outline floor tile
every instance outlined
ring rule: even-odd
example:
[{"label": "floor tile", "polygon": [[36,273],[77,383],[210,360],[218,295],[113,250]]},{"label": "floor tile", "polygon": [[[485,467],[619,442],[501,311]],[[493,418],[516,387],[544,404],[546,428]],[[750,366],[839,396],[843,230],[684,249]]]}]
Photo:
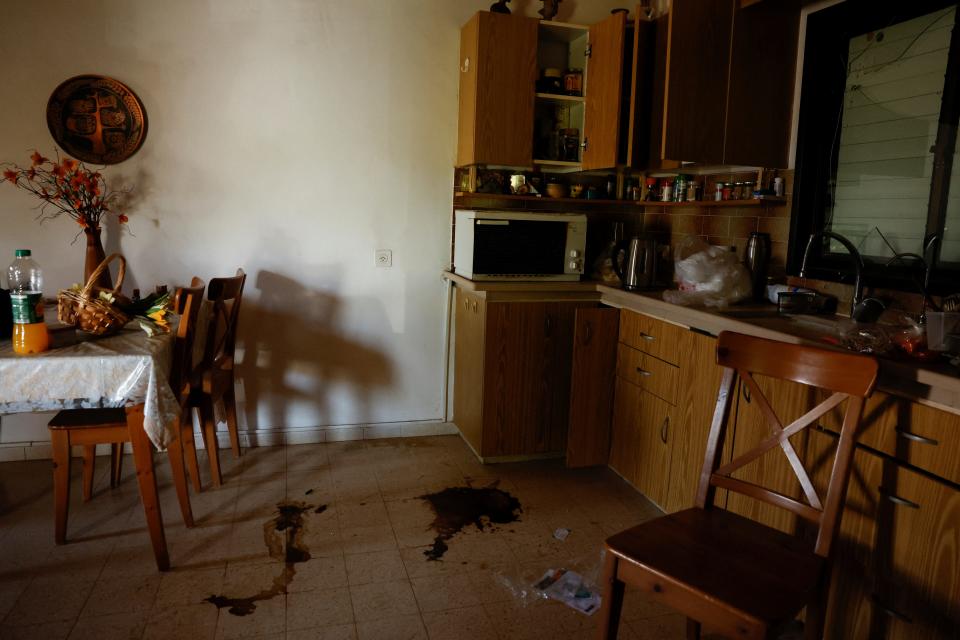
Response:
[{"label": "floor tile", "polygon": [[415,578],[411,580],[412,585],[419,608],[422,613],[463,608],[482,604],[479,598],[474,591],[472,582],[467,574],[458,572],[444,575]]},{"label": "floor tile", "polygon": [[315,628],[323,626],[350,624],[354,622],[354,616],[350,591],[345,587],[334,589],[324,589],[294,593],[287,595],[287,613],[286,624],[287,630],[295,630]]},{"label": "floor tile", "polygon": [[325,626],[316,628],[292,631],[288,631],[284,640],[356,640],[357,637],[355,625],[351,624],[341,625]]},{"label": "floor tile", "polygon": [[219,640],[230,640],[234,638],[248,638],[285,632],[286,616],[286,595],[280,595],[270,599],[257,602],[255,611],[248,615],[240,616],[228,613],[226,609],[221,609],[218,619],[215,637]]},{"label": "floor tile", "polygon": [[139,640],[143,634],[146,623],[146,614],[142,612],[115,613],[103,616],[89,617],[82,617],[73,628],[69,636],[69,640]]},{"label": "floor tile", "polygon": [[357,623],[364,622],[410,614],[414,614],[418,612],[416,601],[409,582],[405,579],[396,581],[373,583],[364,585],[350,586],[350,593]]},{"label": "floor tile", "polygon": [[357,627],[358,640],[427,640],[428,636],[420,616],[415,614],[359,623]]},{"label": "floor tile", "polygon": [[146,576],[112,577],[96,582],[86,604],[80,614],[81,618],[123,613],[143,613],[152,609],[161,580],[161,575]]},{"label": "floor tile", "polygon": [[218,617],[218,608],[208,603],[203,603],[155,608],[148,616],[144,633],[143,640],[169,640],[177,638],[188,638],[192,640],[211,640],[215,637]]},{"label": "floor tile", "polygon": [[430,640],[496,640],[499,636],[483,607],[479,606],[465,608],[453,609],[444,611],[424,613],[423,618]]},{"label": "floor tile", "polygon": [[90,581],[76,581],[65,579],[59,581],[55,580],[33,581],[23,592],[3,622],[5,626],[21,626],[44,623],[75,620],[79,615],[94,587],[94,583]]},{"label": "floor tile", "polygon": [[405,579],[407,575],[399,550],[394,549],[358,554],[349,554],[344,557],[349,584],[356,585]]}]

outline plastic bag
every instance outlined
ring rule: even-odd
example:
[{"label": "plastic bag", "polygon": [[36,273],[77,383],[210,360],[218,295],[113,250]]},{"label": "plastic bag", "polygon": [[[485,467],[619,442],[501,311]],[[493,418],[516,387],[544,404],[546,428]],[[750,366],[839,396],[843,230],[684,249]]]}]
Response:
[{"label": "plastic bag", "polygon": [[736,254],[723,247],[709,245],[695,236],[688,236],[680,243],[675,254],[674,280],[678,283],[679,290],[666,290],[663,295],[665,301],[675,304],[688,305],[699,305],[722,308],[728,305],[750,297],[752,293],[752,286],[749,272],[738,259]]}]

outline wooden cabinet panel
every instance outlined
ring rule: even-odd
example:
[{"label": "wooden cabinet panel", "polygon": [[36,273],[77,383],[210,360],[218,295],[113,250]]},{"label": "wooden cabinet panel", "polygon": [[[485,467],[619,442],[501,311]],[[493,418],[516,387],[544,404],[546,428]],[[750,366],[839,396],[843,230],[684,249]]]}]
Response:
[{"label": "wooden cabinet panel", "polygon": [[618,341],[619,311],[608,306],[594,309],[586,308],[577,309],[575,314],[570,391],[569,422],[566,449],[566,466],[579,467],[606,464],[609,456],[615,374],[614,365]]},{"label": "wooden cabinet panel", "polygon": [[[706,451],[706,446],[724,368],[716,364],[716,339],[689,331],[682,338],[681,352],[687,355],[681,360],[679,390],[677,398],[677,423],[671,444],[671,473],[668,497],[664,506],[666,511],[670,513],[693,506]],[[730,427],[722,459],[729,462],[733,439]],[[718,491],[716,501],[717,506],[725,505],[726,492]]]},{"label": "wooden cabinet panel", "polygon": [[669,404],[627,381],[618,378],[616,384],[610,456],[610,466],[626,479],[638,490],[658,505],[663,505],[666,499],[670,473],[669,437],[675,409]]},{"label": "wooden cabinet panel", "polygon": [[584,139],[587,144],[582,153],[582,165],[584,170],[616,167],[618,158],[619,132],[624,51],[625,13],[618,13],[590,27],[589,40],[591,53],[589,58],[585,90]]},{"label": "wooden cabinet panel", "polygon": [[454,318],[455,326],[454,349],[454,373],[455,379],[453,420],[474,451],[479,454],[482,448],[482,431],[483,367],[486,307],[483,299],[466,293],[460,289],[455,289],[456,293]]},{"label": "wooden cabinet panel", "polygon": [[727,76],[730,56],[734,0],[673,0],[668,20],[669,34],[665,107],[665,127],[661,157],[707,163],[723,163],[726,118]]},{"label": "wooden cabinet panel", "polygon": [[460,118],[457,162],[458,166],[474,164],[499,164],[517,166],[529,166],[532,160],[534,93],[536,76],[537,34],[538,20],[520,16],[478,12],[461,30],[460,83]]},{"label": "wooden cabinet panel", "polygon": [[679,364],[682,354],[681,348],[682,338],[689,330],[639,313],[621,309],[620,326],[620,341],[629,346],[649,354],[659,359],[675,365]]},{"label": "wooden cabinet panel", "polygon": [[775,2],[763,2],[734,12],[724,154],[724,164],[772,167],[787,167],[793,101],[794,71],[799,30],[800,7],[798,0],[779,0]]},{"label": "wooden cabinet panel", "polygon": [[[750,482],[795,498],[800,498],[803,492],[783,450],[777,446],[733,473],[733,477]],[[802,415],[815,405],[818,399],[818,390],[803,385],[756,375],[755,379],[783,425],[788,424]],[[738,385],[738,401],[732,454],[734,458],[754,448],[771,433],[771,429],[742,380]],[[742,515],[789,533],[796,532],[797,521],[796,516],[786,510],[731,492],[727,499],[727,508]],[[806,430],[789,439],[800,458],[804,457],[806,434]]]},{"label": "wooden cabinet panel", "polygon": [[[832,578],[825,637],[834,640],[860,640],[912,638],[955,639],[960,624],[960,492],[955,487],[905,467],[895,461],[858,449],[855,455],[837,542],[834,551],[835,564]],[[814,485],[822,491],[832,463],[836,437],[814,430],[809,435],[807,457]]]}]

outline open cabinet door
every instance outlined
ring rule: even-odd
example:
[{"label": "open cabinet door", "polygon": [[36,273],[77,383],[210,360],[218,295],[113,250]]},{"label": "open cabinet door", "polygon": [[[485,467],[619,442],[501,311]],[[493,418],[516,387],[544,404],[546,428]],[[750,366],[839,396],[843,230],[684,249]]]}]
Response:
[{"label": "open cabinet door", "polygon": [[622,11],[589,28],[589,52],[585,92],[585,106],[582,163],[583,170],[611,168],[617,165],[618,148],[626,16]]},{"label": "open cabinet door", "polygon": [[580,467],[607,464],[609,452],[616,364],[619,322],[619,310],[611,307],[577,308],[575,319],[566,461],[567,467]]}]

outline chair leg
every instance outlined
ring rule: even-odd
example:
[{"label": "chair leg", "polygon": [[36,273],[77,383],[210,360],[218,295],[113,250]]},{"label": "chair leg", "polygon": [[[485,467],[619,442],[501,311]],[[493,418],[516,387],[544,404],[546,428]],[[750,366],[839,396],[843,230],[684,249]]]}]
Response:
[{"label": "chair leg", "polygon": [[153,447],[143,428],[143,405],[126,408],[128,430],[130,437],[140,494],[157,566],[160,571],[168,571],[170,565],[155,474],[152,455]]},{"label": "chair leg", "polygon": [[212,483],[216,487],[220,487],[222,483],[218,450],[218,444],[216,434],[216,421],[213,403],[211,399],[205,396],[200,404],[200,418],[202,426],[203,439],[210,465]]},{"label": "chair leg", "polygon": [[181,444],[187,468],[189,472],[195,492],[200,493],[202,490],[202,484],[200,475],[192,420],[193,416],[192,410],[186,409],[181,419]]},{"label": "chair leg", "polygon": [[617,556],[608,550],[606,550],[600,585],[603,590],[601,609],[599,613],[597,640],[617,640],[620,618],[624,595],[624,583],[617,579],[617,567],[618,561]]},{"label": "chair leg", "polygon": [[170,463],[173,480],[181,512],[185,526],[189,528],[194,526],[193,516],[187,486],[184,463],[184,453],[181,444],[181,431],[179,421],[175,426],[175,436],[168,446],[168,456]]},{"label": "chair leg", "polygon": [[808,603],[806,609],[803,629],[805,640],[820,640],[823,638],[829,591],[829,584],[824,578],[821,583],[817,592],[814,596]]},{"label": "chair leg", "polygon": [[70,447],[69,432],[62,430],[50,430],[51,438],[54,474],[55,541],[57,545],[66,544],[66,531],[69,505],[70,479]]},{"label": "chair leg", "polygon": [[84,445],[83,450],[83,502],[87,502],[92,498],[92,493],[95,468],[96,445]]},{"label": "chair leg", "polygon": [[113,443],[111,446],[111,487],[115,488],[119,487],[121,479],[124,453],[124,443]]},{"label": "chair leg", "polygon": [[230,440],[234,456],[238,458],[241,454],[238,431],[238,426],[236,410],[235,392],[233,387],[233,383],[231,382],[229,391],[224,396],[223,401]]},{"label": "chair leg", "polygon": [[686,630],[687,640],[700,640],[701,636],[701,623],[688,617]]}]

